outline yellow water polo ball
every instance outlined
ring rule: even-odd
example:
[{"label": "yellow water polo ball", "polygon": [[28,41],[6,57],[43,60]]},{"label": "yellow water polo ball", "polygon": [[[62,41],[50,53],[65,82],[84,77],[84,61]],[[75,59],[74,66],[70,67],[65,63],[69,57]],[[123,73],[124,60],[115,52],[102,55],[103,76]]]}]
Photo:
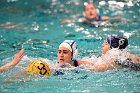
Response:
[{"label": "yellow water polo ball", "polygon": [[45,76],[49,76],[51,74],[49,66],[44,60],[40,60],[36,59],[37,60],[34,60],[28,65],[26,69],[27,73],[32,74],[30,75],[39,74]]}]

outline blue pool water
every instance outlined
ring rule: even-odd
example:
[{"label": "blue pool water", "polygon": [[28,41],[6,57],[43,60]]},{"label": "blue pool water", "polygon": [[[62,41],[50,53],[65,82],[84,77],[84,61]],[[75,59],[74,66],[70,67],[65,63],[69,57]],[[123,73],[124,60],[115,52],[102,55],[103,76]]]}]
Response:
[{"label": "blue pool water", "polygon": [[[10,61],[15,53],[21,48],[25,48],[25,55],[21,62],[16,67],[11,69],[7,72],[0,74],[0,93],[40,93],[72,93],[70,92],[79,93],[83,92],[86,93],[140,93],[140,72],[126,69],[115,70],[111,70],[103,72],[94,72],[88,71],[78,68],[71,72],[58,76],[52,76],[45,78],[35,78],[31,77],[29,78],[23,77],[16,79],[12,77],[16,75],[14,74],[19,72],[27,66],[31,60],[38,58],[48,59],[54,62],[57,60],[57,50],[58,46],[63,40],[68,39],[72,39],[76,40],[79,53],[78,58],[88,57],[93,55],[97,56],[101,56],[101,46],[105,39],[107,35],[117,34],[124,35],[128,37],[129,41],[128,51],[139,56],[140,56],[140,42],[139,44],[140,36],[140,0],[120,0],[121,3],[117,2],[113,5],[108,1],[94,0],[96,6],[99,10],[101,15],[114,16],[120,16],[124,18],[130,19],[130,21],[120,21],[110,22],[110,25],[101,27],[95,28],[76,22],[74,23],[62,24],[61,21],[66,18],[73,18],[82,16],[83,6],[84,1],[88,0],[29,0],[0,0],[0,48],[0,67]],[[10,80],[15,80],[13,82]]]}]

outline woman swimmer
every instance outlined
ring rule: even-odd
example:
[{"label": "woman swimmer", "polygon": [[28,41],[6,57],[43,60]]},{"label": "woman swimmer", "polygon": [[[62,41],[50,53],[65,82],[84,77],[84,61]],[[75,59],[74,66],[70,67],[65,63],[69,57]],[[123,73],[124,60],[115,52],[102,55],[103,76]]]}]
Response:
[{"label": "woman swimmer", "polygon": [[59,69],[55,69],[55,71],[51,71],[55,74],[53,75],[63,75],[64,74],[62,70],[61,72],[61,68],[68,67],[78,67],[78,66],[83,64],[84,65],[92,65],[92,63],[87,61],[79,60],[77,60],[75,59],[78,54],[78,51],[76,46],[76,42],[73,40],[64,40],[59,46],[58,51],[58,55],[57,53],[58,58],[58,62],[57,66],[60,67],[61,67],[59,71]]},{"label": "woman swimmer", "polygon": [[91,63],[87,61],[77,60],[75,59],[78,54],[78,51],[76,46],[76,42],[73,40],[67,40],[63,41],[59,46],[58,51],[58,65],[61,66],[66,65],[64,64],[68,63],[72,66],[76,67],[82,64],[91,64]]},{"label": "woman swimmer", "polygon": [[78,18],[74,19],[65,19],[61,22],[63,23],[67,22],[67,23],[75,21],[77,21],[77,20],[81,22],[86,22],[86,24],[95,24],[95,23],[100,21],[115,20],[127,20],[125,18],[117,17],[112,18],[107,16],[102,16],[98,15],[97,10],[94,4],[95,3],[88,2],[90,3],[86,2],[84,4],[84,16],[85,17],[81,18],[76,19]]},{"label": "woman swimmer", "polygon": [[13,60],[10,62],[0,67],[0,73],[4,72],[11,68],[12,67],[13,67],[19,63],[22,58],[24,54],[24,49],[21,49],[15,56]]},{"label": "woman swimmer", "polygon": [[47,75],[47,76],[51,74],[48,74],[48,72],[54,75],[62,75],[64,74],[62,70],[61,72],[61,68],[68,67],[68,66],[72,66],[76,67],[82,64],[88,65],[93,64],[87,61],[77,60],[75,59],[78,54],[78,51],[76,47],[76,42],[73,40],[66,40],[64,41],[59,45],[58,52],[57,57],[58,55],[58,62],[57,64],[53,64],[49,63],[47,64],[43,63],[46,61],[39,60],[35,60],[28,65],[27,68],[15,76],[18,78],[23,75],[19,75],[20,73],[24,74],[22,73],[26,74],[26,72],[30,74],[37,73],[44,73],[40,75]]},{"label": "woman swimmer", "polygon": [[[99,64],[98,62],[94,64],[94,65],[89,68],[89,70],[98,71],[103,71],[116,68],[120,67],[132,67],[132,66],[128,66],[128,65],[134,65],[133,66],[134,67],[140,68],[140,66],[138,67],[138,65],[134,64],[140,62],[140,57],[137,56],[133,54],[131,54],[123,50],[127,47],[128,43],[128,41],[125,37],[119,36],[111,36],[109,37],[108,37],[106,41],[102,44],[102,60]],[[130,63],[130,61],[128,64],[125,62],[128,62],[128,60],[131,60],[131,64]],[[127,66],[125,65],[127,64],[127,65]]]},{"label": "woman swimmer", "polygon": [[61,22],[63,23],[66,22],[70,22],[78,20],[83,22],[84,21],[88,22],[87,21],[89,22],[98,21],[104,21],[109,20],[109,17],[105,16],[99,16],[97,12],[97,10],[94,4],[93,3],[89,3],[85,2],[84,5],[84,18],[74,19],[65,19]]}]

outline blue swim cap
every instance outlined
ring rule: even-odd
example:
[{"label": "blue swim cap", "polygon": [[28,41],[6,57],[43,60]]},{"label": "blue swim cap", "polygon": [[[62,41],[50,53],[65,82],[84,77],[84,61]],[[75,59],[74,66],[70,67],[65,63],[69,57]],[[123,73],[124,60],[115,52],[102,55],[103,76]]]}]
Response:
[{"label": "blue swim cap", "polygon": [[107,42],[110,44],[110,48],[112,48],[125,49],[127,47],[128,43],[128,39],[122,36],[110,36],[107,38]]}]

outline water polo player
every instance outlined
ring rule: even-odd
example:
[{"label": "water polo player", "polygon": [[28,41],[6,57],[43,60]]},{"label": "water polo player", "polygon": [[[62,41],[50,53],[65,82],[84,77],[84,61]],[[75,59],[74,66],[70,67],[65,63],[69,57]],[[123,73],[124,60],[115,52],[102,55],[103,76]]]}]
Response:
[{"label": "water polo player", "polygon": [[[120,66],[127,68],[128,68],[136,70],[140,70],[140,63],[139,65],[140,61],[140,57],[137,56],[133,54],[131,54],[127,52],[126,56],[126,60],[120,61],[122,60],[118,59],[114,62],[116,63]],[[121,50],[125,49],[126,48],[128,44],[128,40],[124,37],[120,36],[111,36],[107,38],[107,42],[110,44],[110,48],[117,48]],[[136,64],[137,63],[139,64]]]},{"label": "water polo player", "polygon": [[[58,61],[57,66],[63,68],[68,66],[68,65],[76,67],[82,64],[91,64],[91,63],[87,61],[77,60],[76,61],[77,54],[78,56],[78,51],[76,46],[76,42],[73,40],[64,40],[59,46],[58,51],[58,55],[57,53],[58,59]],[[51,74],[60,75],[64,74],[61,70],[57,68],[55,70],[55,66],[54,65],[56,64],[52,64],[46,65],[48,64],[44,61],[39,60],[35,60],[29,64],[26,70],[29,74],[34,75],[32,74],[37,74],[49,76],[50,74],[51,72]]]},{"label": "water polo player", "polygon": [[[117,48],[121,50],[125,49],[127,47],[128,43],[128,39],[122,36],[111,36],[107,38],[107,39],[108,44],[109,42],[110,48]],[[136,63],[139,62],[140,62],[140,57],[137,56],[133,54],[127,53],[127,57],[130,61],[131,60]]]},{"label": "water polo player", "polygon": [[97,71],[105,71],[105,70],[117,68],[121,66],[120,64],[118,65],[119,64],[115,62],[118,62],[118,58],[119,60],[122,59],[124,60],[122,61],[126,61],[123,59],[127,59],[125,60],[129,59],[133,61],[134,63],[136,62],[140,62],[140,58],[137,56],[129,53],[125,51],[123,51],[127,46],[128,45],[128,41],[127,38],[126,38],[122,36],[109,36],[106,41],[102,44],[102,61],[100,62],[95,62],[97,63],[93,65],[95,66],[92,66],[88,69],[92,70]]},{"label": "water polo player", "polygon": [[83,25],[87,25],[91,27],[92,27],[107,26],[111,24],[107,21],[112,20],[118,20],[122,21],[120,20],[124,21],[122,20],[126,21],[130,21],[128,19],[120,17],[115,17],[103,16],[99,15],[99,11],[98,10],[94,4],[93,2],[85,2],[84,5],[83,17],[81,18],[66,19],[62,20],[62,23],[66,23],[67,22],[68,23],[77,21],[75,22],[82,22]]},{"label": "water polo player", "polygon": [[89,62],[80,60],[76,60],[77,54],[78,56],[78,51],[76,46],[76,42],[73,40],[66,40],[62,42],[59,46],[58,51],[58,56],[57,54],[58,58],[58,62],[59,66],[62,66],[66,64],[64,63],[68,63],[72,66],[76,67],[82,64],[92,64]]}]

